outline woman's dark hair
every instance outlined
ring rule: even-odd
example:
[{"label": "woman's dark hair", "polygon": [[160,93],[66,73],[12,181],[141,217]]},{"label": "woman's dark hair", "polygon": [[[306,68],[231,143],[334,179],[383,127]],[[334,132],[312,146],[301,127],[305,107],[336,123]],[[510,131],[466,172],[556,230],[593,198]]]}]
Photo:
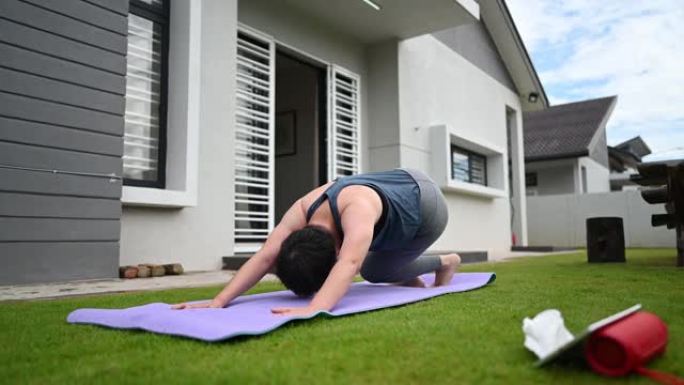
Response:
[{"label": "woman's dark hair", "polygon": [[290,234],[281,245],[276,264],[276,274],[285,286],[299,296],[303,297],[312,295],[320,289],[336,261],[336,251],[333,237],[325,230],[317,226],[307,226]]}]

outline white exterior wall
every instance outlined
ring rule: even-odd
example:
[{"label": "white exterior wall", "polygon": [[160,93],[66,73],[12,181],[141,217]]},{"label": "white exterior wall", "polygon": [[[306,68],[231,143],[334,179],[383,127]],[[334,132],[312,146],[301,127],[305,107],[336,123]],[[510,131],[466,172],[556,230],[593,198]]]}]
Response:
[{"label": "white exterior wall", "polygon": [[562,160],[538,161],[526,163],[525,168],[526,173],[537,173],[537,186],[528,188],[529,195],[546,195],[580,193],[578,165],[576,159],[560,159]]},{"label": "white exterior wall", "polygon": [[[516,111],[517,122],[516,127],[522,127],[520,101],[517,95],[429,34],[399,42],[399,74],[400,158],[401,166],[415,168],[430,174],[431,160],[430,136],[429,127],[446,124],[474,139],[483,141],[504,149],[507,145],[506,107]],[[511,242],[510,204],[508,198],[483,198],[445,191],[448,203],[450,220],[445,232],[431,249],[438,250],[488,250],[491,260],[509,253]],[[522,135],[518,135],[518,147],[522,147]],[[505,190],[507,196],[509,190],[508,181],[506,177]],[[504,175],[508,175],[507,165],[504,161]],[[525,191],[522,185],[519,191]]]},{"label": "white exterior wall", "polygon": [[[199,91],[200,105],[198,157],[199,170],[197,174],[198,192],[196,206],[180,208],[151,208],[124,206],[121,222],[121,239],[120,264],[181,262],[187,270],[207,270],[221,268],[221,256],[230,254],[233,248],[232,225],[233,197],[232,170],[233,136],[236,53],[237,4],[236,0],[194,2],[201,4],[201,24],[197,27],[201,28],[201,45],[199,57],[183,58],[200,65]],[[188,17],[182,10],[181,5],[176,5],[171,18],[171,28],[187,29]],[[171,61],[169,81],[170,88],[174,89],[174,66],[177,62]],[[170,104],[170,108],[184,108]],[[171,42],[172,50],[175,42]]]},{"label": "white exterior wall", "polygon": [[586,168],[587,178],[587,187],[586,189],[587,193],[591,193],[610,192],[610,184],[609,169],[589,157],[582,157],[578,159],[578,168],[583,166]]},{"label": "white exterior wall", "polygon": [[579,158],[529,162],[525,166],[526,172],[533,172],[537,173],[537,186],[529,188],[531,195],[545,195],[568,194],[574,193],[579,194],[583,193],[583,185],[581,169],[585,166],[587,177],[587,193],[610,192],[609,169],[587,156]]},{"label": "white exterior wall", "polygon": [[367,83],[369,92],[368,115],[368,121],[369,125],[367,147],[368,147],[370,171],[378,171],[390,169],[401,166],[399,146],[400,142],[399,89],[398,83],[399,79],[398,44],[397,39],[382,43],[367,48],[368,72]]},{"label": "white exterior wall", "polygon": [[586,194],[571,194],[527,197],[529,245],[535,246],[586,247],[586,219],[590,217],[610,216],[623,218],[623,222],[626,247],[675,247],[676,243],[675,230],[669,230],[665,227],[651,227],[651,215],[665,213],[664,205],[653,205],[645,202],[638,191],[622,191],[617,192]]}]

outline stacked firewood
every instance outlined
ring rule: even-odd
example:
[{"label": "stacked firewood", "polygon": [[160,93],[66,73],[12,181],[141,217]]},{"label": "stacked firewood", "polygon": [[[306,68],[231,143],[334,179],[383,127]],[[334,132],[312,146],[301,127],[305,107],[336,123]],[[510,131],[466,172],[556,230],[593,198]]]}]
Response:
[{"label": "stacked firewood", "polygon": [[128,279],[137,278],[145,278],[162,276],[167,275],[178,275],[183,274],[184,270],[182,265],[179,263],[174,263],[172,264],[165,264],[161,265],[151,264],[140,264],[136,266],[129,265],[127,266],[121,266],[119,269],[119,277]]}]

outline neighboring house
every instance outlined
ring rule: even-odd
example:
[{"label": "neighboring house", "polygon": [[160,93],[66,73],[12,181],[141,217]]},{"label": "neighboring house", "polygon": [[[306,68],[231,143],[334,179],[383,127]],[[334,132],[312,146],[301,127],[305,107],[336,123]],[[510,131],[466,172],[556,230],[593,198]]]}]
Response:
[{"label": "neighboring house", "polygon": [[606,124],[616,104],[617,96],[608,97],[554,106],[541,111],[531,111],[524,114],[525,163],[527,195],[577,194],[610,191],[608,149],[606,139]]},{"label": "neighboring house", "polygon": [[662,227],[651,227],[651,215],[664,213],[664,205],[653,205],[645,202],[638,191],[620,191],[612,184],[619,180],[624,183],[643,155],[651,152],[639,136],[614,147],[607,146],[605,126],[616,104],[616,97],[603,98],[555,106],[539,112],[528,112],[524,114],[527,199],[528,247],[587,247],[586,220],[593,217],[618,217],[622,219],[626,247],[675,247],[675,239],[670,231]]},{"label": "neighboring house", "polygon": [[182,262],[187,270],[220,269],[223,258],[255,252],[293,199],[311,188],[345,174],[410,166],[430,174],[444,190],[451,215],[447,230],[431,250],[482,250],[495,257],[509,252],[513,232],[521,245],[526,242],[526,221],[522,124],[522,113],[547,107],[544,91],[503,1],[445,0],[365,2],[361,0],[184,0],[88,0],[83,1],[9,0],[0,2],[0,253],[4,261],[0,284],[114,277],[120,264]]},{"label": "neighboring house", "polygon": [[618,191],[634,189],[639,189],[638,185],[630,180],[630,175],[638,173],[637,166],[641,163],[644,156],[651,154],[651,150],[639,135],[638,136],[614,146],[608,146],[608,151],[610,170],[610,185],[611,191]]}]

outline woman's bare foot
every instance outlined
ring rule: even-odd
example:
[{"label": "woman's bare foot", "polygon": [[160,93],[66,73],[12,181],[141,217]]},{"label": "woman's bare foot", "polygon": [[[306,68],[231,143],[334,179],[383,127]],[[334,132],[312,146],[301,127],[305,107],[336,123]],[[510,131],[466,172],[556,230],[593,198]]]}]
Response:
[{"label": "woman's bare foot", "polygon": [[399,286],[412,287],[421,288],[425,288],[426,286],[424,282],[420,277],[418,277],[402,282],[398,284]]},{"label": "woman's bare foot", "polygon": [[453,254],[441,255],[440,254],[440,258],[442,265],[435,273],[435,279],[434,286],[441,286],[449,284],[456,270],[460,264],[461,260],[460,256],[454,252]]}]

